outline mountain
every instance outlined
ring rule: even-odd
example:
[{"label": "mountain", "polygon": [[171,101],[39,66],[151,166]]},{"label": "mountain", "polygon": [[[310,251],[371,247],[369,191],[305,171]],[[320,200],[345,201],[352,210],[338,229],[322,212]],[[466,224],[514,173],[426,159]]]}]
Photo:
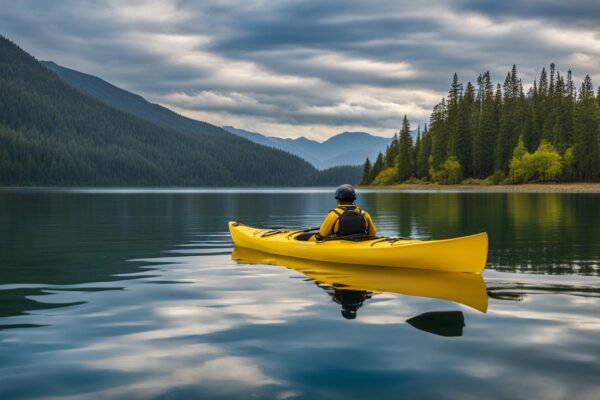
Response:
[{"label": "mountain", "polygon": [[58,65],[51,61],[39,61],[43,66],[57,74],[61,80],[78,90],[93,97],[102,102],[122,111],[130,113],[160,126],[184,132],[199,133],[209,135],[228,135],[222,129],[210,124],[185,117],[157,104],[150,103],[141,96],[124,90],[105,81],[100,78]]},{"label": "mountain", "polygon": [[322,142],[315,141],[302,137],[294,139],[266,136],[259,133],[236,128],[231,126],[224,126],[223,129],[240,136],[261,144],[287,151],[304,159],[320,169],[344,165],[361,165],[368,156],[373,161],[379,152],[383,152],[392,138],[383,138],[363,132],[344,132],[334,136]]},{"label": "mountain", "polygon": [[[296,156],[237,137],[209,124],[187,119],[159,106],[146,102],[143,98],[121,90],[100,80],[84,79],[80,82],[90,82],[99,97],[100,88],[106,89],[103,95],[122,107],[112,106],[70,86],[28,54],[6,38],[0,36],[0,185],[129,186],[281,186],[313,185],[325,179],[313,166]],[[325,182],[333,186],[339,182]],[[348,169],[351,175],[356,172],[352,169]]]}]

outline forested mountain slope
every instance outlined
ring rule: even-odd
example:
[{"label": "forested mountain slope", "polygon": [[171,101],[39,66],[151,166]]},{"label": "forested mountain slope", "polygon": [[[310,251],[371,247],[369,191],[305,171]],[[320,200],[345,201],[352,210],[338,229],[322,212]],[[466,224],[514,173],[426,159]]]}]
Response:
[{"label": "forested mountain slope", "polygon": [[177,131],[156,125],[130,114],[111,107],[71,87],[10,41],[0,35],[0,185],[130,185],[183,186],[314,185],[318,179],[318,173],[314,167],[298,157],[236,137],[208,124],[201,124],[215,130],[200,135],[193,129]]},{"label": "forested mountain slope", "polygon": [[157,104],[150,103],[140,95],[127,91],[109,83],[98,77],[60,66],[51,61],[40,61],[41,64],[58,75],[63,81],[76,89],[120,110],[133,114],[157,125],[185,132],[204,134],[208,135],[225,136],[228,141],[235,140],[223,129],[207,123],[185,117]]}]

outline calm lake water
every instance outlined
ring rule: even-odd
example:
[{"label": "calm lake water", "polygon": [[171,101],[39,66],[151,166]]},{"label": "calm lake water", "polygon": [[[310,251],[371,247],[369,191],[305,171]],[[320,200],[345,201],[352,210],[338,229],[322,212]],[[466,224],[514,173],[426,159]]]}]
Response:
[{"label": "calm lake water", "polygon": [[331,190],[314,190],[86,191],[0,190],[0,399],[65,398],[162,398],[395,399],[400,398],[599,399],[600,387],[600,194],[361,192],[358,203],[371,212],[382,234],[434,239],[487,231],[491,240],[483,294],[487,312],[451,301],[395,293],[340,289],[316,281],[296,270],[272,265],[240,265],[231,260],[232,244],[225,224],[232,219],[256,226],[316,227],[326,212],[334,206]]}]

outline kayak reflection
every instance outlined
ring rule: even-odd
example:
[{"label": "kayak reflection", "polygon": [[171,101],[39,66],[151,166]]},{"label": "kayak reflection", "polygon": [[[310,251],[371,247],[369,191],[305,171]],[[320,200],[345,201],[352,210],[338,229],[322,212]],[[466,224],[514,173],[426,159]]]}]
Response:
[{"label": "kayak reflection", "polygon": [[441,336],[450,337],[455,337],[462,336],[463,332],[463,328],[465,325],[463,312],[459,311],[441,311],[437,312],[428,312],[409,319],[406,322],[417,329]]},{"label": "kayak reflection", "polygon": [[354,319],[358,310],[367,299],[374,293],[388,292],[421,297],[426,297],[451,301],[468,306],[484,313],[487,311],[488,301],[485,283],[480,274],[457,273],[411,269],[339,264],[299,259],[269,254],[245,248],[235,247],[232,253],[232,259],[241,264],[263,264],[283,266],[300,272],[312,279],[322,288],[329,287],[328,292],[334,301],[342,306],[342,314],[345,318]]}]

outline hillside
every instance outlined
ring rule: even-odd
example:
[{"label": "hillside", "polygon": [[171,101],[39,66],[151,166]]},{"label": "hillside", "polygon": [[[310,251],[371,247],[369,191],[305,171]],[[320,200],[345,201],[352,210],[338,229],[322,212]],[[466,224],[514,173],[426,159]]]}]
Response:
[{"label": "hillside", "polygon": [[[246,186],[315,185],[319,175],[315,168],[298,157],[254,143],[227,133],[212,125],[184,118],[159,106],[152,105],[138,96],[130,102],[122,98],[121,107],[131,107],[124,113],[69,86],[12,42],[0,36],[0,176],[0,185],[139,186]],[[147,103],[155,108],[145,118],[155,120],[151,123],[132,114],[145,112]],[[179,124],[177,130],[167,128],[170,123]],[[327,182],[332,186],[338,182]]]},{"label": "hillside", "polygon": [[266,136],[259,133],[236,128],[226,125],[223,129],[240,136],[261,144],[284,150],[299,156],[319,168],[327,168],[335,166],[362,164],[367,157],[374,159],[379,152],[383,152],[390,143],[391,139],[376,136],[363,132],[344,132],[331,137],[323,142],[319,142],[302,137],[294,139]]},{"label": "hillside", "polygon": [[157,104],[150,103],[141,96],[122,89],[107,82],[95,76],[60,66],[51,61],[40,61],[41,64],[58,75],[61,80],[78,90],[93,97],[102,102],[122,111],[135,115],[157,125],[183,132],[198,133],[209,135],[226,136],[228,140],[234,140],[223,129],[207,123],[187,118]]}]

